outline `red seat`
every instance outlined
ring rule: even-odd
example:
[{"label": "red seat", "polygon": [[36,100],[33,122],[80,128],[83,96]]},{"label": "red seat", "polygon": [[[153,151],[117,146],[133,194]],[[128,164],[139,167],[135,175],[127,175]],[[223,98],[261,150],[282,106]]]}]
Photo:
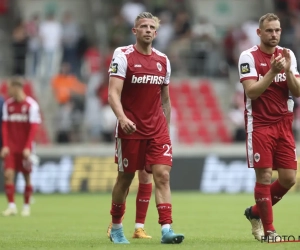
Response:
[{"label": "red seat", "polygon": [[179,87],[181,94],[183,94],[188,95],[193,93],[191,92],[193,92],[190,84],[188,83],[190,82],[184,81],[180,83],[180,87]]},{"label": "red seat", "polygon": [[200,82],[198,89],[201,94],[204,95],[212,95],[213,91],[212,90],[211,84],[213,83],[207,82]]},{"label": "red seat", "polygon": [[210,119],[214,122],[221,122],[223,119],[223,117],[220,111],[218,110],[212,110],[210,113]]},{"label": "red seat", "polygon": [[229,132],[224,124],[219,124],[217,127],[216,131],[219,138],[221,142],[223,142],[227,143],[232,142],[232,139]]},{"label": "red seat", "polygon": [[192,119],[194,122],[198,122],[202,120],[203,116],[202,118],[202,114],[199,109],[196,108],[192,110]]}]

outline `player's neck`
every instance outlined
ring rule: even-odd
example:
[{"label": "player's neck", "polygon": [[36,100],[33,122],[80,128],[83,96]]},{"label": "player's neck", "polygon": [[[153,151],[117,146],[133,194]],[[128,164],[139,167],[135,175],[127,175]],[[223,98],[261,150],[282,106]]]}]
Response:
[{"label": "player's neck", "polygon": [[268,47],[263,44],[262,44],[259,46],[261,51],[267,54],[273,54],[275,51],[276,47]]},{"label": "player's neck", "polygon": [[134,46],[137,51],[142,54],[146,55],[150,55],[152,54],[152,50],[151,45],[143,45],[136,43]]}]

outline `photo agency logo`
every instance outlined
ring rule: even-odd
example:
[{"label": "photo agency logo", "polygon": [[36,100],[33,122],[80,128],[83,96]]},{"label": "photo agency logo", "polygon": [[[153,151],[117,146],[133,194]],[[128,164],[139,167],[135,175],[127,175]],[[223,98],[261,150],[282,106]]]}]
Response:
[{"label": "photo agency logo", "polygon": [[300,242],[300,235],[296,236],[297,235],[276,235],[272,236],[268,235],[270,236],[262,236],[261,239],[261,243],[281,243],[296,242]]}]

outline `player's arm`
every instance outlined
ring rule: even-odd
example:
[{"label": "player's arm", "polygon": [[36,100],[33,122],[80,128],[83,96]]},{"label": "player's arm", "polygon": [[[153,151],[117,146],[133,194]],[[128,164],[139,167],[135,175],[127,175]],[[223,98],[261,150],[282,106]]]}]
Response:
[{"label": "player's arm", "polygon": [[164,114],[165,114],[168,125],[168,128],[170,132],[170,128],[171,110],[171,103],[169,93],[169,87],[171,72],[171,67],[169,59],[166,56],[166,74],[165,78],[164,83],[162,86],[161,93],[162,105]]},{"label": "player's arm", "polygon": [[169,93],[169,86],[167,85],[163,85],[162,88],[161,93],[162,105],[164,114],[165,114],[168,125],[169,130],[170,132],[170,127],[171,109],[171,105]]},{"label": "player's arm", "polygon": [[285,49],[283,50],[283,54],[286,59],[286,65],[285,69],[287,84],[289,89],[293,96],[298,97],[300,97],[300,77],[299,73],[297,69],[297,62],[294,53]]},{"label": "player's arm", "polygon": [[256,99],[270,86],[273,81],[275,77],[283,68],[285,63],[285,59],[280,55],[274,59],[274,55],[272,55],[271,62],[271,67],[269,71],[265,75],[265,76],[257,81],[258,75],[255,66],[254,58],[246,54],[242,53],[239,59],[239,69],[240,79],[243,85],[246,95],[252,100]]},{"label": "player's arm", "polygon": [[121,79],[117,77],[110,77],[109,81],[108,96],[108,101],[119,122],[120,122],[121,128],[126,132],[124,133],[130,134],[136,131],[136,126],[132,121],[128,119],[124,112],[121,102],[121,95],[123,87],[124,81],[124,79]]},{"label": "player's arm", "polygon": [[8,116],[7,103],[5,102],[2,107],[2,142],[1,157],[5,157],[9,154],[8,139]]},{"label": "player's arm", "polygon": [[38,128],[38,127],[41,122],[41,118],[38,104],[34,103],[36,104],[32,104],[29,109],[29,131],[24,149],[23,150],[23,155],[26,159],[27,158],[30,156],[31,152],[31,147],[36,135]]},{"label": "player's arm", "polygon": [[110,74],[108,92],[108,100],[109,104],[117,118],[123,131],[128,134],[131,134],[136,131],[136,126],[134,122],[127,118],[127,116],[125,115],[121,101],[121,95],[124,83],[124,80],[126,76],[127,66],[127,59],[123,54],[119,54],[115,56],[116,52],[115,50],[114,56],[111,63],[109,71]]}]

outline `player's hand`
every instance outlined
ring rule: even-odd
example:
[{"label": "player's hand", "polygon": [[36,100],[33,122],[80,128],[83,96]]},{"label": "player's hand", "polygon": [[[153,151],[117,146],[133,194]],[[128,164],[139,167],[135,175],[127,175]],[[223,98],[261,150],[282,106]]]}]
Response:
[{"label": "player's hand", "polygon": [[286,63],[285,58],[286,57],[283,57],[280,53],[275,59],[274,53],[271,58],[271,71],[277,74],[281,72],[284,68]]},{"label": "player's hand", "polygon": [[1,157],[4,158],[8,155],[10,150],[9,149],[8,147],[3,147],[1,150]]},{"label": "player's hand", "polygon": [[285,63],[286,61],[284,68],[285,72],[286,72],[290,71],[291,67],[291,59],[290,52],[289,50],[284,48],[283,51],[283,56],[285,59]]},{"label": "player's hand", "polygon": [[31,152],[29,148],[25,148],[23,151],[23,155],[24,159],[28,159],[31,153]]},{"label": "player's hand", "polygon": [[134,123],[130,120],[127,118],[125,118],[120,120],[119,119],[121,127],[123,131],[127,134],[131,134],[136,131],[136,127],[135,123]]}]

